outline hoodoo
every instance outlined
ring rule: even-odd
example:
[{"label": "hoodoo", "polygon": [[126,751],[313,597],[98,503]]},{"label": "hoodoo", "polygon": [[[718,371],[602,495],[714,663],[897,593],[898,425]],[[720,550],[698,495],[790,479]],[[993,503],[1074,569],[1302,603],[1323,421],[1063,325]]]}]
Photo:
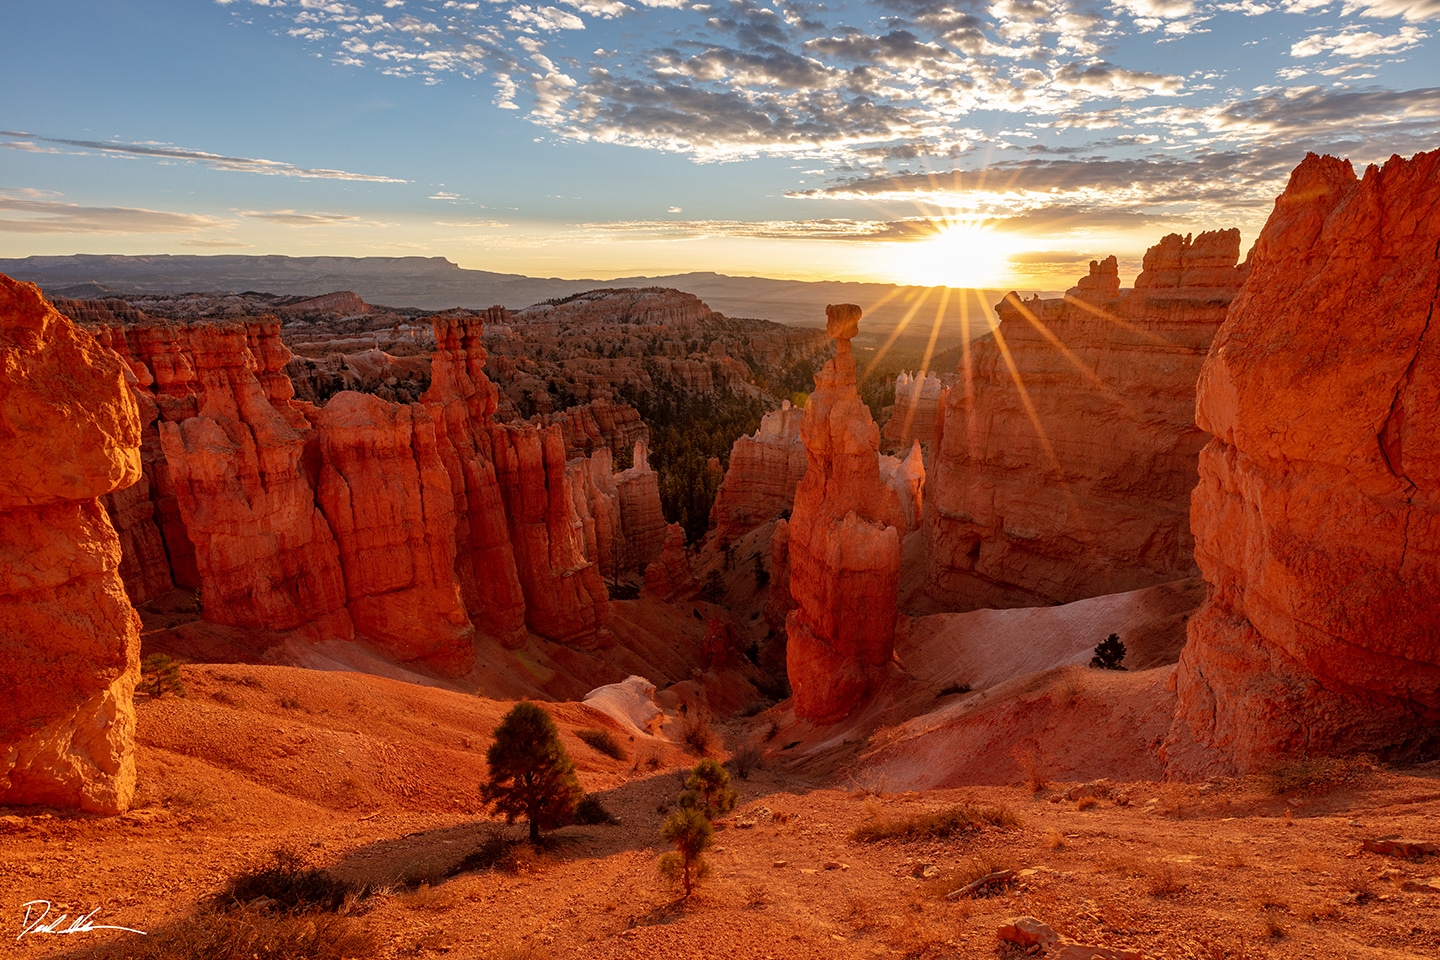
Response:
[{"label": "hoodoo", "polygon": [[833,722],[846,716],[874,690],[892,658],[901,557],[901,538],[906,528],[906,509],[899,494],[882,479],[878,429],[856,390],[857,368],[850,341],[857,334],[861,308],[843,303],[827,307],[827,331],[837,342],[837,352],[816,377],[816,387],[805,407],[800,429],[807,455],[807,468],[796,492],[788,539],[789,589],[797,605],[787,617],[787,670],[793,691],[795,715],[819,722]]},{"label": "hoodoo", "polygon": [[36,287],[0,276],[0,460],[7,466],[0,489],[0,709],[0,805],[45,804],[111,814],[127,810],[136,786],[133,691],[139,674],[139,621],[120,579],[121,544],[98,498],[136,483],[140,476],[140,420],[121,361],[45,302]]},{"label": "hoodoo", "polygon": [[1366,751],[1397,760],[1431,754],[1440,744],[1440,421],[1435,417],[1440,391],[1440,156],[1440,151],[1370,167],[1358,180],[1348,162],[1310,154],[1291,176],[1251,254],[1252,274],[1215,340],[1199,380],[1197,418],[1211,438],[1202,453],[1191,513],[1198,564],[1209,586],[1206,603],[1191,620],[1177,675],[1178,713],[1164,750],[1171,772],[1181,775],[1261,769],[1279,757]]},{"label": "hoodoo", "polygon": [[925,592],[945,610],[964,611],[987,607],[1036,606],[1137,589],[1195,574],[1188,516],[1198,453],[1206,438],[1194,425],[1194,386],[1207,350],[1245,276],[1245,267],[1237,267],[1240,233],[1232,229],[1185,237],[1171,234],[1147,252],[1133,291],[1120,291],[1116,258],[1091,263],[1089,273],[1062,298],[1021,300],[1012,294],[996,307],[1000,326],[972,346],[945,401],[927,497],[932,561]]}]

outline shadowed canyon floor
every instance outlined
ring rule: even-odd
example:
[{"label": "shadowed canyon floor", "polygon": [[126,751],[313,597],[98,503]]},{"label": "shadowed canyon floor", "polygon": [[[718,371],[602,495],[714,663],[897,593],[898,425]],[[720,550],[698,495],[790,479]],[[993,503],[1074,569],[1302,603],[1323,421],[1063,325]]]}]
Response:
[{"label": "shadowed canyon floor", "polygon": [[[708,857],[713,874],[684,902],[657,873],[659,806],[680,789],[675,772],[696,758],[650,737],[624,738],[627,760],[609,759],[575,738],[576,729],[618,726],[581,703],[549,704],[586,788],[600,793],[619,825],[562,828],[543,852],[494,869],[449,874],[491,829],[476,795],[489,733],[509,704],[361,675],[258,665],[183,667],[187,698],[139,699],[138,794],[133,810],[117,819],[63,813],[0,817],[0,899],[8,906],[43,897],[72,917],[97,909],[92,921],[162,933],[279,845],[297,847],[315,864],[379,890],[353,907],[349,921],[372,939],[366,957],[1006,957],[995,930],[1008,919],[1029,913],[1082,943],[1142,950],[1144,957],[1430,957],[1440,950],[1440,895],[1423,891],[1438,861],[1410,861],[1361,850],[1362,840],[1394,834],[1429,839],[1440,810],[1440,765],[1381,771],[1357,763],[1292,770],[1277,777],[1199,783],[1116,782],[1098,798],[1063,799],[1066,784],[986,786],[900,793],[856,763],[845,789],[823,786],[781,735],[765,745],[764,767],[735,782],[742,797]],[[851,832],[963,803],[1007,809],[1017,822],[941,839],[861,842]],[[79,956],[109,943],[120,957],[135,934],[100,930],[66,937],[34,933],[11,943],[6,955],[24,958]],[[944,897],[990,867],[1017,870],[1018,881],[988,897]],[[1054,706],[1051,722],[1078,722],[1093,714],[1080,703]],[[735,743],[765,733],[768,718],[725,731]],[[21,929],[19,911],[3,920],[7,940]]]}]

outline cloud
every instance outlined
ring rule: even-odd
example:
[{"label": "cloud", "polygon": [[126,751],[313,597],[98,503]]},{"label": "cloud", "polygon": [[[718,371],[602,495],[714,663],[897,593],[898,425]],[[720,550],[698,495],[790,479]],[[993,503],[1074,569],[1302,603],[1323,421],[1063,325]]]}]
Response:
[{"label": "cloud", "polygon": [[221,238],[192,238],[178,241],[179,246],[195,248],[211,248],[215,249],[232,248],[250,248],[254,245],[236,240]]},{"label": "cloud", "polygon": [[1120,99],[1133,99],[1156,95],[1176,95],[1183,89],[1183,78],[1120,68],[1102,60],[1084,66],[1074,63],[1064,65],[1055,74],[1054,82],[1058,87],[1114,96]]},{"label": "cloud", "polygon": [[309,179],[326,179],[386,183],[404,183],[409,181],[395,178],[353,173],[341,170],[301,168],[288,163],[263,159],[234,157],[154,143],[128,143],[112,141],[92,141],[42,136],[21,132],[0,130],[0,137],[22,142],[33,141],[75,147],[82,150],[202,164],[213,169]]},{"label": "cloud", "polygon": [[1376,17],[1401,17],[1409,22],[1440,18],[1440,0],[1346,0],[1342,11],[1347,15],[1357,12]]},{"label": "cloud", "polygon": [[1291,45],[1290,54],[1298,58],[1314,56],[1328,52],[1351,58],[1360,58],[1402,52],[1416,47],[1429,35],[1415,27],[1407,26],[1401,28],[1398,33],[1386,36],[1354,27],[1333,35],[1315,34]]},{"label": "cloud", "polygon": [[0,194],[0,233],[48,234],[53,233],[98,234],[137,234],[176,233],[206,229],[224,225],[224,221],[208,216],[126,207],[95,207],[49,199],[37,199],[38,191],[13,191]]},{"label": "cloud", "polygon": [[359,223],[361,218],[351,215],[332,213],[301,213],[291,209],[271,211],[239,211],[239,215],[249,219],[255,219],[290,226],[303,227],[332,225],[344,223]]}]

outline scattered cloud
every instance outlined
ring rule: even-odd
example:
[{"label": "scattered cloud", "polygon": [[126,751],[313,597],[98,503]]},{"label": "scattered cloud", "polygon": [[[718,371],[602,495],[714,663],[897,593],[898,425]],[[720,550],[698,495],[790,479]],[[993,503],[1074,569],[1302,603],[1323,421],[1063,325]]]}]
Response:
[{"label": "scattered cloud", "polygon": [[352,215],[333,213],[303,213],[290,209],[270,211],[257,211],[253,210],[239,211],[239,215],[248,219],[254,219],[289,226],[302,227],[321,226],[341,224],[352,224],[360,222],[360,218]]},{"label": "scattered cloud", "polygon": [[264,159],[235,157],[182,148],[166,144],[139,142],[95,141],[42,136],[21,132],[0,130],[0,145],[7,146],[16,142],[33,144],[37,142],[75,148],[81,150],[199,164],[213,169],[309,179],[325,179],[383,183],[406,183],[404,179],[355,173],[333,169],[298,167],[292,164]]},{"label": "scattered cloud", "polygon": [[1372,17],[1401,17],[1405,20],[1411,22],[1440,18],[1440,0],[1346,0],[1343,7],[1343,12],[1348,15],[1358,12]]},{"label": "scattered cloud", "polygon": [[1394,54],[1415,48],[1429,36],[1418,28],[1407,26],[1387,37],[1355,26],[1335,34],[1315,34],[1293,44],[1290,51],[1292,56],[1300,58],[1330,53],[1344,57],[1357,58]]},{"label": "scattered cloud", "polygon": [[224,222],[212,217],[139,208],[89,206],[46,198],[38,191],[2,191],[0,195],[0,233],[47,234],[51,233],[98,234],[141,234],[180,233],[222,226]]}]

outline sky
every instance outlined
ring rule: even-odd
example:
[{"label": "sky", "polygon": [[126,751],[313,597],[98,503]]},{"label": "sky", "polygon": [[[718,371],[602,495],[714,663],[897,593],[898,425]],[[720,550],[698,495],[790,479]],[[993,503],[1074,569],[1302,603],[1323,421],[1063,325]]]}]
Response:
[{"label": "sky", "polygon": [[0,0],[9,39],[0,66],[0,258],[81,253],[442,256],[468,268],[548,277],[599,278],[697,271],[803,279],[847,279],[1049,290],[1068,287],[1092,259],[1117,254],[1128,285],[1146,248],[1167,233],[1239,227],[1248,250],[1293,167],[1310,151],[1348,157],[1358,166],[1440,147],[1440,0],[899,0],[792,2],[753,0],[355,0]]}]

